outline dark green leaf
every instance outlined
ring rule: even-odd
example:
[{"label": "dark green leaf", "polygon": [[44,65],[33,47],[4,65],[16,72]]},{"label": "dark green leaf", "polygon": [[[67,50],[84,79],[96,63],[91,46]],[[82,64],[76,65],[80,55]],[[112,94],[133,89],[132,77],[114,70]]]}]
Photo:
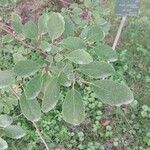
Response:
[{"label": "dark green leaf", "polygon": [[74,36],[75,30],[75,26],[73,22],[71,20],[69,16],[64,16],[65,23],[65,27],[64,36],[65,38],[70,36]]},{"label": "dark green leaf", "polygon": [[114,105],[119,106],[123,104],[127,104],[131,103],[134,99],[132,91],[125,85],[120,84],[113,81],[107,80],[98,80],[100,81],[96,81],[92,84],[92,88],[98,98],[99,98],[105,103],[110,105]]},{"label": "dark green leaf", "polygon": [[114,51],[111,47],[107,45],[102,44],[97,46],[94,48],[94,50],[98,57],[99,56],[101,58],[105,59],[106,61],[113,62],[117,60],[117,56],[116,51]]},{"label": "dark green leaf", "polygon": [[114,68],[112,67],[113,66],[105,62],[100,62],[96,61],[94,62],[93,62],[89,64],[85,65],[81,65],[80,68],[80,70],[82,73],[91,77],[98,78],[105,78],[111,75],[115,72]]},{"label": "dark green leaf", "polygon": [[92,42],[99,42],[103,40],[104,38],[104,33],[99,26],[92,26],[87,33],[87,40],[91,41]]},{"label": "dark green leaf", "polygon": [[78,49],[80,50],[76,50],[71,52],[66,56],[67,58],[68,59],[73,62],[77,64],[88,64],[92,62],[93,60],[93,59],[90,55],[90,54],[86,52],[87,51],[80,49],[82,50]]},{"label": "dark green leaf", "polygon": [[13,14],[12,17],[12,26],[15,32],[20,33],[22,33],[23,27],[22,21],[21,17],[17,14]]},{"label": "dark green leaf", "polygon": [[78,125],[84,121],[85,113],[85,111],[83,103],[82,98],[79,92],[74,89],[73,89],[69,91],[68,92],[65,99],[63,103],[62,109],[63,119],[67,122],[74,125]]},{"label": "dark green leaf", "polygon": [[33,99],[37,97],[40,92],[42,85],[42,79],[41,74],[36,76],[32,79],[31,79],[27,85],[26,89],[25,87],[25,92],[27,99]]},{"label": "dark green leaf", "polygon": [[62,43],[63,47],[69,50],[75,50],[82,49],[86,49],[86,47],[84,41],[78,37],[69,37],[65,39],[64,39]]},{"label": "dark green leaf", "polygon": [[33,39],[37,39],[38,33],[38,29],[36,25],[33,21],[28,21],[23,27],[23,32],[26,38]]}]

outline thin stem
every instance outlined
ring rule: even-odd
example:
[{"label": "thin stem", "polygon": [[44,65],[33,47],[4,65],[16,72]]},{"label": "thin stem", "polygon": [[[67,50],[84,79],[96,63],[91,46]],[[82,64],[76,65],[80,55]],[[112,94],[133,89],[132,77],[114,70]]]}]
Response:
[{"label": "thin stem", "polygon": [[13,89],[15,88],[10,87],[10,89],[13,95],[19,100],[20,100],[19,94]]},{"label": "thin stem", "polygon": [[124,18],[123,16],[120,24],[120,25],[118,29],[117,34],[114,41],[112,48],[114,50],[115,50],[119,40],[121,33],[127,18],[125,15]]},{"label": "thin stem", "polygon": [[35,127],[37,133],[39,137],[45,146],[46,148],[46,150],[50,150],[46,142],[42,136],[42,135],[38,127],[35,122],[32,122],[34,127]]}]

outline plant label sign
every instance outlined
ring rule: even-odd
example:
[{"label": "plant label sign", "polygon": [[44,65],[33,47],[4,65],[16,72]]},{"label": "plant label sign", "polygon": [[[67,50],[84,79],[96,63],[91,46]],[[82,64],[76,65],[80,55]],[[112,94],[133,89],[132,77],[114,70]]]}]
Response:
[{"label": "plant label sign", "polygon": [[141,0],[116,0],[116,15],[121,16],[137,16],[139,11],[140,1]]}]

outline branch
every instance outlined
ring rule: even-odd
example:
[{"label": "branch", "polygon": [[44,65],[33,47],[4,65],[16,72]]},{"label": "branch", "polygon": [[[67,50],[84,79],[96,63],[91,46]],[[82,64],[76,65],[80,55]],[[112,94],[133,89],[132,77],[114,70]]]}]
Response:
[{"label": "branch", "polygon": [[46,148],[46,150],[50,150],[46,142],[42,136],[42,135],[38,127],[35,122],[32,122],[34,127],[35,127],[37,133],[39,137],[45,146]]},{"label": "branch", "polygon": [[[17,37],[17,35],[15,33],[13,33],[7,29],[7,28],[11,28],[8,26],[3,24],[3,23],[0,23],[0,29],[1,29],[9,34],[14,37],[16,40],[19,41],[22,45],[24,45],[25,47],[33,49],[33,50],[37,51],[38,53],[41,53],[41,50],[34,47],[32,45],[30,45],[21,40],[19,37]],[[7,27],[7,28],[6,27]]]},{"label": "branch", "polygon": [[[42,134],[41,134],[39,129],[35,122],[32,122],[34,127],[35,127],[36,131],[38,135],[41,140],[42,144],[43,143],[46,148],[46,150],[50,150],[46,142],[42,136]],[[20,98],[19,94],[15,91],[13,87],[10,88],[10,89],[13,95],[16,96],[17,99],[20,100]]]}]

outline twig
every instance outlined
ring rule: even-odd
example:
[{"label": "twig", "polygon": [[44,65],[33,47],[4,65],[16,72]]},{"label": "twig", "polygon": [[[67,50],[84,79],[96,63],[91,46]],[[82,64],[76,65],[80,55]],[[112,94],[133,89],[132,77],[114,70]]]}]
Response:
[{"label": "twig", "polygon": [[[40,139],[41,139],[42,144],[43,143],[46,148],[46,150],[50,150],[48,147],[47,143],[46,142],[42,136],[42,133],[41,135],[40,131],[35,122],[32,122]],[[13,88],[12,86],[10,89],[13,94],[14,95],[15,95],[18,100],[20,100],[20,96],[19,95]]]},{"label": "twig", "polygon": [[115,50],[119,40],[122,30],[126,21],[126,18],[128,17],[125,16],[123,17],[122,18],[120,25],[118,29],[117,34],[114,41],[112,48],[114,50]]},{"label": "twig", "polygon": [[[1,29],[6,32],[12,36],[23,45],[26,47],[30,48],[38,52],[39,53],[41,53],[41,50],[34,47],[26,43],[20,39],[19,39],[15,33],[13,33],[7,29],[6,28],[7,26],[2,23],[0,23],[0,29]],[[9,25],[8,28],[10,28]],[[5,27],[4,28],[4,26],[5,26]]]},{"label": "twig", "polygon": [[42,136],[40,131],[39,130],[39,129],[35,122],[32,122],[34,126],[36,129],[36,131],[41,140],[45,146],[46,148],[46,150],[50,150],[46,142]]},{"label": "twig", "polygon": [[19,100],[20,100],[19,94],[13,89],[15,88],[10,87],[10,89],[13,95]]}]

